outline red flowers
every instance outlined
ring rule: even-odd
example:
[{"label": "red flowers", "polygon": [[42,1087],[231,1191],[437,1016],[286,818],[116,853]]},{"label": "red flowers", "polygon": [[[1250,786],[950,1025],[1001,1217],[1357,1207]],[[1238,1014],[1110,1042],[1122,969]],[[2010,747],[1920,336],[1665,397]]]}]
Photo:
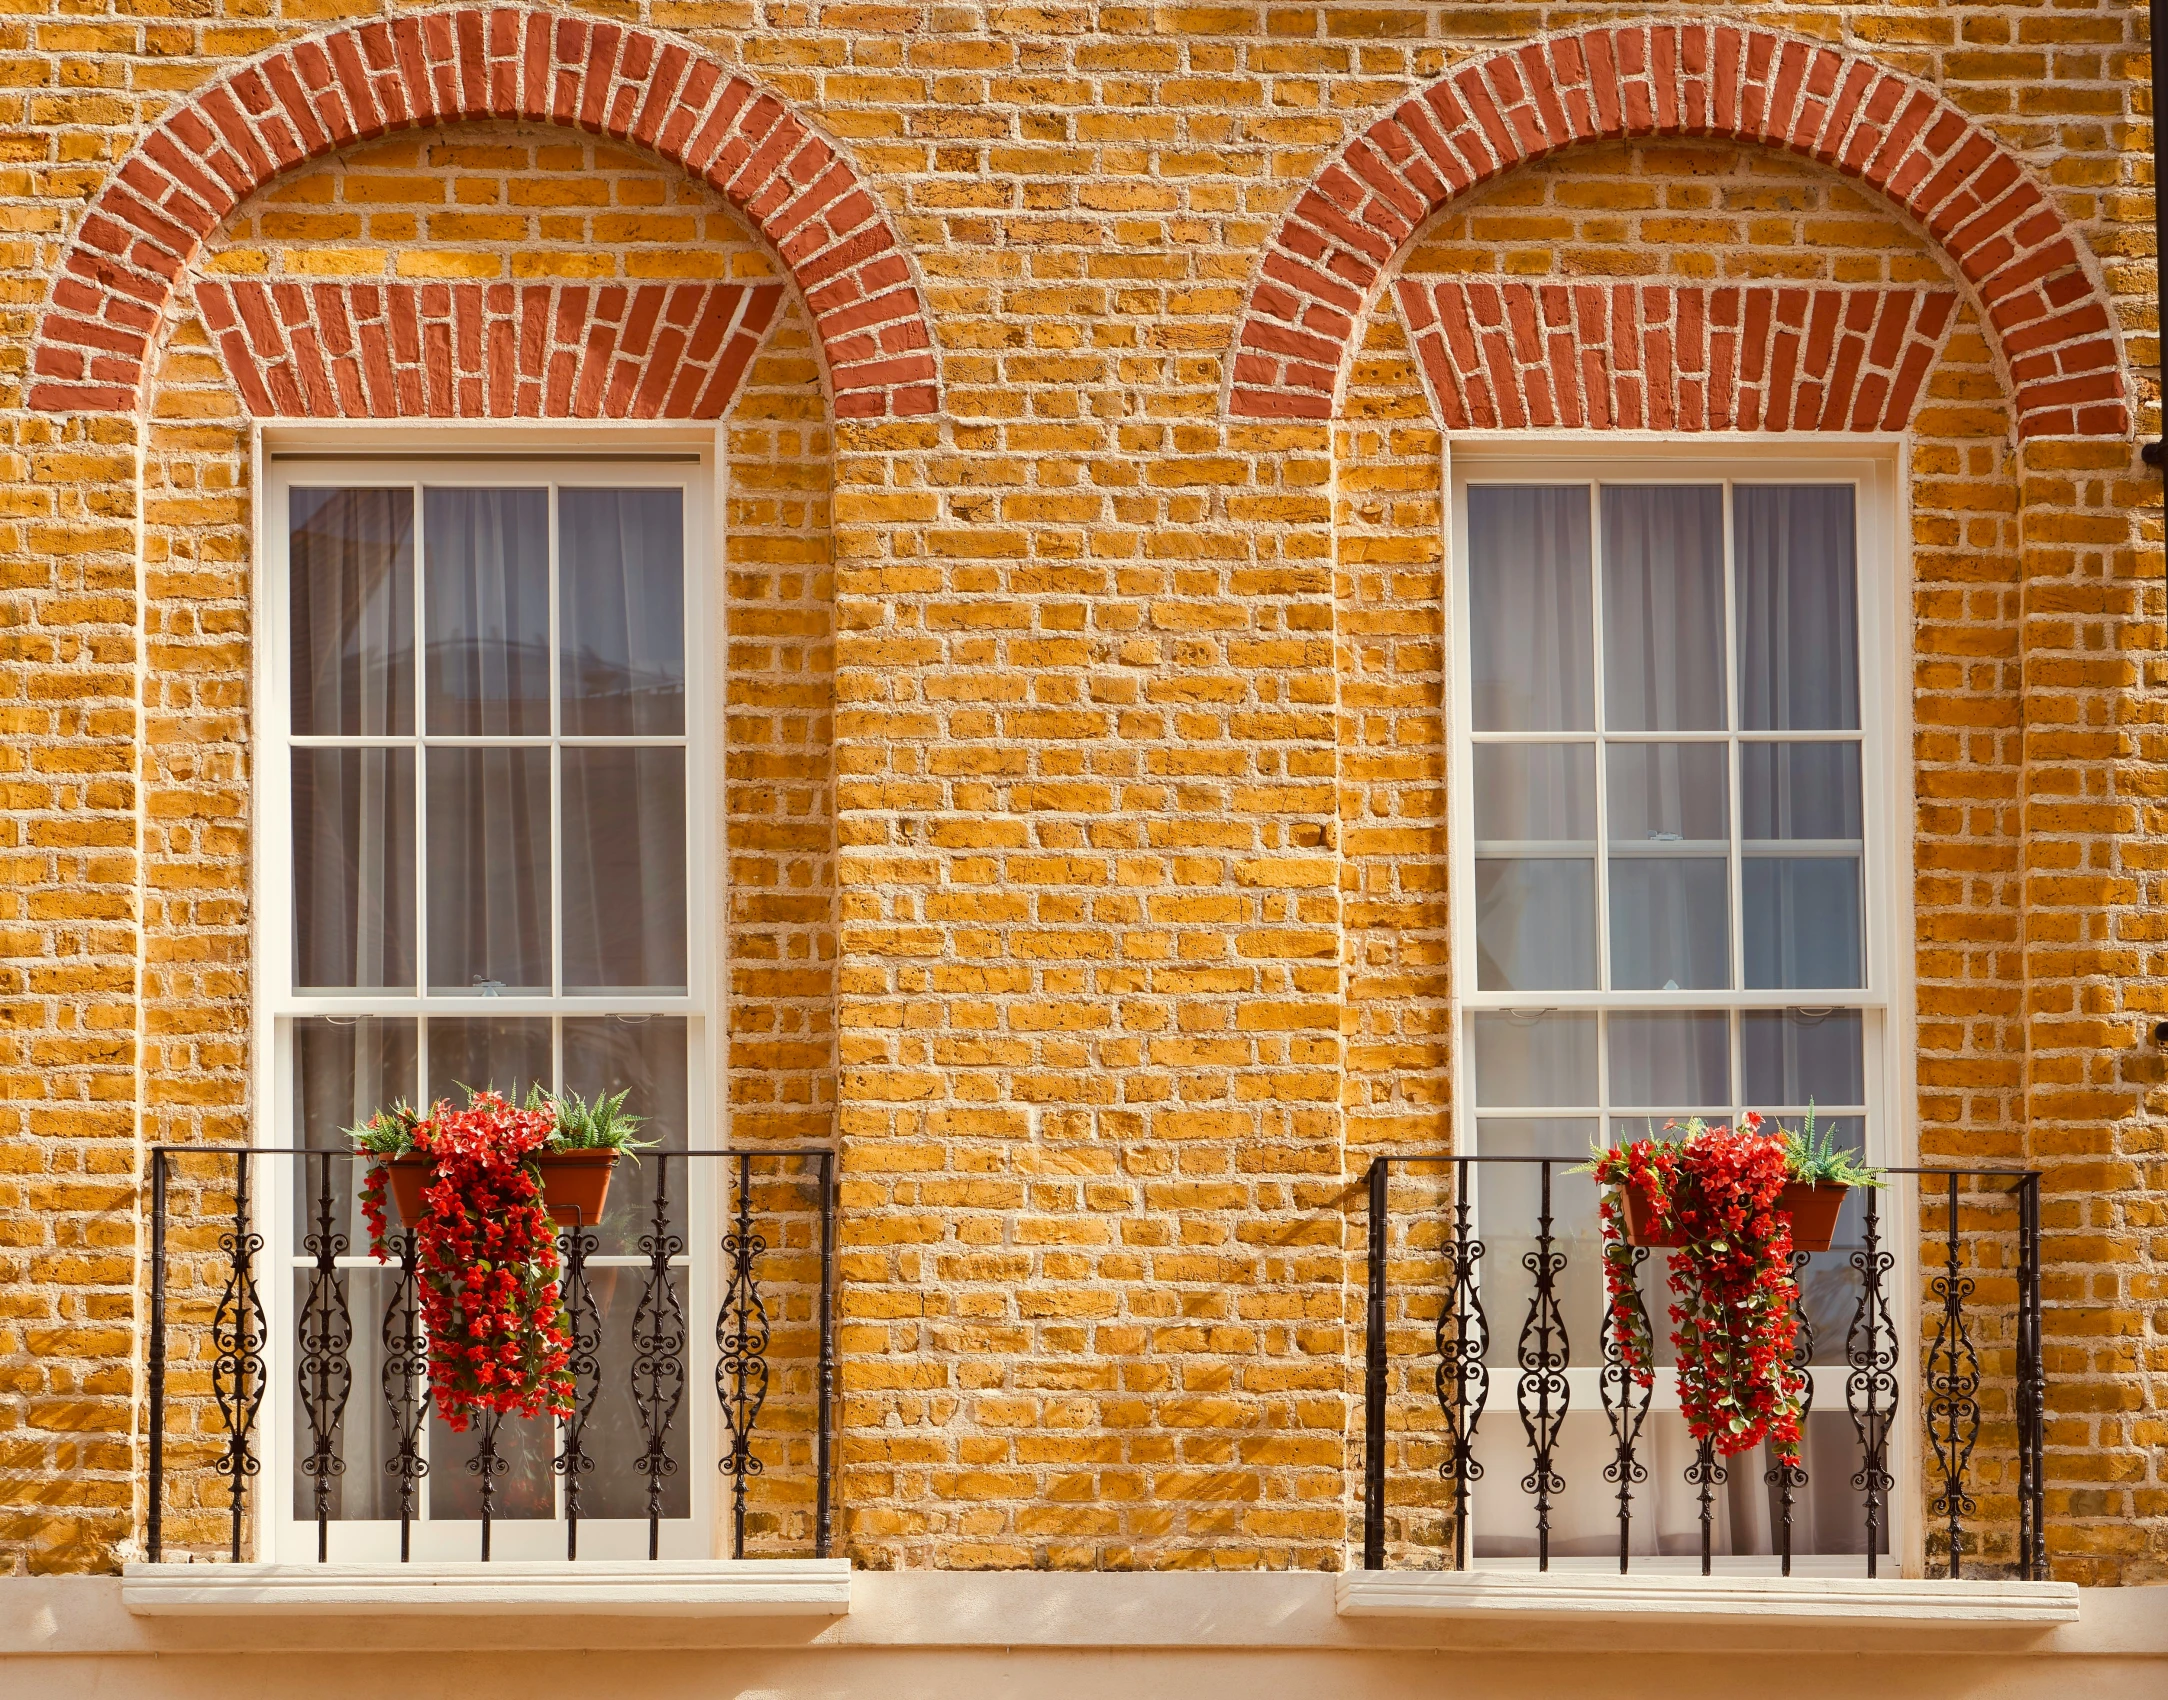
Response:
[{"label": "red flowers", "polygon": [[1641,1309],[1628,1301],[1635,1261],[1625,1241],[1623,1189],[1632,1187],[1649,1206],[1652,1218],[1685,1244],[1670,1266],[1675,1301],[1669,1307],[1682,1407],[1691,1434],[1726,1458],[1768,1441],[1780,1462],[1797,1463],[1804,1373],[1792,1363],[1797,1327],[1791,1220],[1774,1206],[1788,1177],[1785,1140],[1750,1112],[1736,1129],[1691,1123],[1682,1140],[1646,1139],[1598,1153],[1591,1167],[1600,1185],[1606,1283],[1613,1300],[1614,1338],[1622,1361],[1642,1387],[1653,1382],[1653,1343]]},{"label": "red flowers", "polygon": [[[415,1224],[422,1307],[429,1343],[432,1398],[451,1430],[463,1433],[482,1412],[569,1416],[574,1398],[569,1327],[560,1287],[555,1227],[543,1206],[541,1180],[530,1159],[552,1139],[558,1119],[550,1106],[516,1109],[495,1092],[480,1092],[458,1113],[441,1101],[410,1128],[412,1149],[431,1163],[422,1222]],[[385,1164],[381,1158],[366,1171],[362,1200],[375,1256],[386,1259]]]}]

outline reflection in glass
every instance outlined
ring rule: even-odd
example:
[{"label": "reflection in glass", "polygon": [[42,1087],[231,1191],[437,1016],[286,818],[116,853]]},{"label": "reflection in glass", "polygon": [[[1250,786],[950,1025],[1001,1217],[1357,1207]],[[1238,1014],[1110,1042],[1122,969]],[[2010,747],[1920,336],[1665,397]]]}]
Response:
[{"label": "reflection in glass", "polygon": [[1610,1102],[1615,1105],[1653,1107],[1671,1104],[1712,1109],[1721,1117],[1732,1100],[1728,1017],[1721,1011],[1613,1013],[1609,1021]]},{"label": "reflection in glass", "polygon": [[567,735],[674,734],[684,732],[685,620],[682,491],[675,489],[562,489],[559,494],[559,574],[562,728]]},{"label": "reflection in glass", "polygon": [[[551,1466],[557,1450],[557,1427],[550,1417],[525,1418],[508,1414],[498,1423],[494,1450],[504,1472],[496,1476],[492,1517],[503,1520],[549,1520],[556,1512],[556,1478]],[[480,1480],[478,1462],[483,1430],[478,1424],[463,1435],[454,1434],[433,1409],[426,1426],[430,1472],[424,1482],[432,1519],[480,1519]]]},{"label": "reflection in glass", "polygon": [[1748,1011],[1743,1017],[1743,1048],[1746,1098],[1756,1107],[1819,1105],[1845,1107],[1865,1104],[1864,1017],[1859,1011],[1821,1010]]},{"label": "reflection in glass", "polygon": [[413,499],[411,489],[294,489],[289,492],[290,718],[294,735],[401,735],[413,731]]},{"label": "reflection in glass", "polygon": [[1597,1097],[1597,1018],[1592,1014],[1502,1012],[1474,1014],[1470,1022],[1477,1104],[1484,1106],[1539,1107],[1595,1104]]},{"label": "reflection in glass", "polygon": [[432,1104],[442,1099],[463,1108],[468,1090],[493,1089],[514,1103],[523,1102],[531,1086],[552,1086],[551,1022],[545,1018],[432,1019],[428,1026],[428,1096]]},{"label": "reflection in glass", "polygon": [[414,989],[416,968],[414,766],[412,748],[315,748],[291,751],[294,960],[294,985],[309,989]]},{"label": "reflection in glass", "polygon": [[1722,486],[1605,486],[1602,491],[1605,720],[1611,730],[1705,730],[1725,726],[1723,491]]},{"label": "reflection in glass", "polygon": [[1612,744],[1606,749],[1608,832],[1614,844],[1640,842],[1713,841],[1721,847],[1728,838],[1728,748],[1723,744]]},{"label": "reflection in glass", "polygon": [[[1477,1153],[1484,1157],[1555,1157],[1550,1169],[1553,1249],[1567,1258],[1555,1287],[1573,1365],[1598,1363],[1604,1292],[1596,1189],[1592,1176],[1571,1172],[1587,1160],[1599,1126],[1592,1118],[1517,1119],[1482,1117],[1477,1124]],[[1483,1302],[1490,1322],[1491,1342],[1487,1361],[1494,1366],[1517,1365],[1519,1334],[1535,1293],[1534,1279],[1522,1259],[1538,1248],[1543,1166],[1524,1162],[1475,1163],[1478,1232],[1486,1251],[1481,1263]]]},{"label": "reflection in glass", "polygon": [[1730,986],[1728,872],[1724,857],[1615,857],[1610,869],[1611,984],[1622,990],[1702,990]]},{"label": "reflection in glass", "polygon": [[1592,853],[1595,834],[1594,746],[1590,745],[1480,744],[1473,746],[1474,826],[1477,839],[1486,842],[1562,842],[1578,844]]},{"label": "reflection in glass", "polygon": [[1746,840],[1835,840],[1857,842],[1862,836],[1861,753],[1857,743],[1746,743],[1741,746],[1741,831]]},{"label": "reflection in glass", "polygon": [[[636,1138],[654,1148],[617,1165],[598,1236],[600,1255],[638,1254],[640,1237],[651,1232],[653,1203],[667,1153],[686,1149],[689,1120],[687,1028],[684,1019],[659,1016],[613,1017],[567,1019],[563,1025],[563,1087],[588,1100],[625,1091],[625,1111],[643,1118]],[[684,1160],[672,1160],[668,1168],[671,1231],[683,1235],[690,1182]]]},{"label": "reflection in glass", "polygon": [[1596,982],[1596,937],[1593,862],[1588,860],[1479,858],[1475,865],[1477,920],[1478,984],[1482,990],[1592,989]]},{"label": "reflection in glass", "polygon": [[1859,725],[1857,603],[1854,492],[1851,486],[1740,486],[1734,488],[1737,655],[1741,727],[1750,730],[1856,729]]},{"label": "reflection in glass", "polygon": [[1477,730],[1584,730],[1593,728],[1593,597],[1591,579],[1589,493],[1586,486],[1475,485],[1468,488],[1470,653],[1473,724]]},{"label": "reflection in glass", "polygon": [[1742,863],[1746,984],[1751,989],[1852,989],[1862,985],[1862,912],[1858,861],[1847,857],[1785,858],[1750,856]]},{"label": "reflection in glass", "polygon": [[[347,1131],[400,1102],[414,1103],[418,1092],[417,1023],[409,1018],[306,1018],[293,1022],[293,1111],[294,1143],[310,1151],[347,1151],[351,1143]],[[350,1159],[333,1160],[334,1232],[346,1235],[351,1255],[367,1251],[366,1225],[358,1209],[360,1173]],[[297,1251],[302,1235],[316,1231],[318,1193],[324,1177],[320,1162],[294,1160],[293,1189]]]},{"label": "reflection in glass", "polygon": [[427,751],[429,985],[434,992],[547,991],[551,985],[549,852],[550,756],[547,748],[434,747]]},{"label": "reflection in glass", "polygon": [[572,747],[562,751],[564,988],[570,994],[603,990],[684,991],[687,982],[685,756],[679,747],[650,746],[627,748]]},{"label": "reflection in glass", "polygon": [[425,491],[423,596],[428,730],[433,735],[545,735],[550,731],[548,494],[546,490],[429,488]]}]

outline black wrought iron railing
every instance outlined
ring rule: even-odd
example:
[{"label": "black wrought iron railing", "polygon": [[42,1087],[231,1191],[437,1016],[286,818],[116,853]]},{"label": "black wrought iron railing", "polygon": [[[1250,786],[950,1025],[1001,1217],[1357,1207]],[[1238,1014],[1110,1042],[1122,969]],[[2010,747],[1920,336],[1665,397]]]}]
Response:
[{"label": "black wrought iron railing", "polygon": [[[486,1561],[507,1518],[562,1526],[565,1557],[579,1558],[581,1528],[606,1517],[617,1535],[644,1522],[647,1557],[663,1556],[665,1527],[689,1525],[693,1400],[713,1396],[712,1447],[734,1557],[791,1544],[825,1558],[832,1551],[835,1376],[836,1182],[833,1152],[822,1150],[648,1150],[621,1164],[603,1221],[560,1231],[561,1285],[572,1337],[573,1412],[560,1420],[485,1417],[453,1457],[449,1432],[434,1423],[414,1234],[393,1228],[383,1265],[370,1256],[357,1202],[361,1166],[346,1152],[167,1145],[150,1152],[149,1503],[145,1546],[153,1563],[168,1558],[177,1521],[189,1556],[242,1558],[264,1516],[313,1533],[316,1560],[329,1561],[341,1523],[395,1524],[398,1561],[415,1557],[417,1531],[432,1521]],[[282,1379],[292,1409],[278,1448],[266,1448],[265,1395]],[[693,1321],[700,1294],[712,1298],[712,1351]],[[285,1228],[271,1233],[269,1184],[284,1186]],[[264,1475],[267,1450],[282,1460],[279,1482]]]},{"label": "black wrought iron railing", "polygon": [[1743,1558],[1779,1572],[1893,1573],[1908,1550],[1933,1574],[2047,1578],[2039,1175],[2002,1169],[1892,1169],[1887,1189],[1853,1189],[1832,1251],[1793,1254],[1801,1291],[1795,1363],[1806,1380],[1805,1438],[1796,1462],[1760,1451],[1727,1458],[1687,1433],[1666,1374],[1643,1387],[1621,1361],[1613,1336],[1618,1304],[1636,1305],[1664,1343],[1663,1252],[1634,1251],[1639,1282],[1620,1299],[1604,1292],[1593,1183],[1570,1156],[1379,1156],[1369,1168],[1362,1563],[1458,1568],[1487,1565],[1714,1567]]}]

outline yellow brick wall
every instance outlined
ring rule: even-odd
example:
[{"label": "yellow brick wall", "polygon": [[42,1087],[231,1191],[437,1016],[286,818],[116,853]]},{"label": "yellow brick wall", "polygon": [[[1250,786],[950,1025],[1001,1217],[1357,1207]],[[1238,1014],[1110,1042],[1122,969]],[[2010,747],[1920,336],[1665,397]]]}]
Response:
[{"label": "yellow brick wall", "polygon": [[[868,1566],[1336,1566],[1345,1560],[1360,1404],[1360,1171],[1369,1151],[1450,1133],[1436,430],[1389,300],[1368,315],[1336,427],[1229,422],[1221,408],[1230,337],[1270,228],[1329,153],[1384,107],[1477,50],[1633,8],[937,8],[747,3],[620,8],[759,75],[844,144],[895,222],[925,287],[945,392],[940,418],[830,426],[803,307],[775,325],[730,420],[730,1104],[741,1135],[840,1141],[844,1173],[842,1529]],[[34,2],[0,28],[0,786],[0,987],[0,1568],[108,1568],[141,1513],[140,1147],[241,1138],[255,1077],[247,1029],[248,490],[241,410],[183,296],[144,420],[37,417],[22,406],[24,354],[62,242],[144,125],[240,57],[329,21],[310,6],[64,15]],[[2132,1582],[2168,1573],[2168,1497],[2158,1429],[2162,1063],[2141,1039],[2168,996],[2157,953],[2159,486],[2128,444],[2011,443],[2003,378],[1970,304],[1934,372],[1911,446],[1922,1153],[2049,1164],[2057,1574]],[[641,157],[569,132],[485,124],[372,144],[301,170],[241,209],[202,263],[214,275],[749,276],[776,267],[719,202]],[[1800,161],[1695,144],[1591,147],[1520,171],[1433,222],[1404,264],[1429,275],[1932,278],[1934,248],[1871,195]],[[2152,412],[2155,328],[2141,19],[2126,5],[2030,10],[1754,7],[1753,20],[1840,40],[1927,79],[2029,161],[2099,261]]]}]

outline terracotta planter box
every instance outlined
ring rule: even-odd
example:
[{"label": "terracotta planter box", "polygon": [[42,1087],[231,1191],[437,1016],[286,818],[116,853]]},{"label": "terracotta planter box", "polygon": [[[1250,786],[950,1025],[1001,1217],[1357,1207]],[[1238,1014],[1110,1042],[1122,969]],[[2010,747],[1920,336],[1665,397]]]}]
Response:
[{"label": "terracotta planter box", "polygon": [[1651,1205],[1637,1188],[1628,1186],[1620,1189],[1624,1196],[1626,1223],[1626,1240],[1629,1245],[1660,1249],[1676,1249],[1685,1246],[1685,1239],[1661,1232]]},{"label": "terracotta planter box", "polygon": [[[613,1151],[574,1151],[540,1154],[535,1160],[542,1176],[544,1205],[559,1226],[593,1226],[602,1218],[611,1176],[618,1154]],[[422,1197],[431,1166],[426,1158],[408,1157],[389,1163],[389,1187],[403,1223],[412,1228],[425,1212]]]},{"label": "terracotta planter box", "polygon": [[1824,1252],[1831,1250],[1839,1216],[1849,1189],[1843,1186],[1818,1186],[1800,1183],[1787,1183],[1777,1204],[1791,1216],[1795,1251]]},{"label": "terracotta planter box", "polygon": [[[1795,1250],[1824,1253],[1832,1248],[1837,1222],[1849,1189],[1841,1186],[1817,1186],[1800,1183],[1787,1183],[1778,1197],[1777,1207],[1791,1216]],[[1629,1245],[1661,1249],[1679,1249],[1685,1240],[1660,1233],[1649,1204],[1637,1190],[1625,1187],[1626,1240]]]}]

